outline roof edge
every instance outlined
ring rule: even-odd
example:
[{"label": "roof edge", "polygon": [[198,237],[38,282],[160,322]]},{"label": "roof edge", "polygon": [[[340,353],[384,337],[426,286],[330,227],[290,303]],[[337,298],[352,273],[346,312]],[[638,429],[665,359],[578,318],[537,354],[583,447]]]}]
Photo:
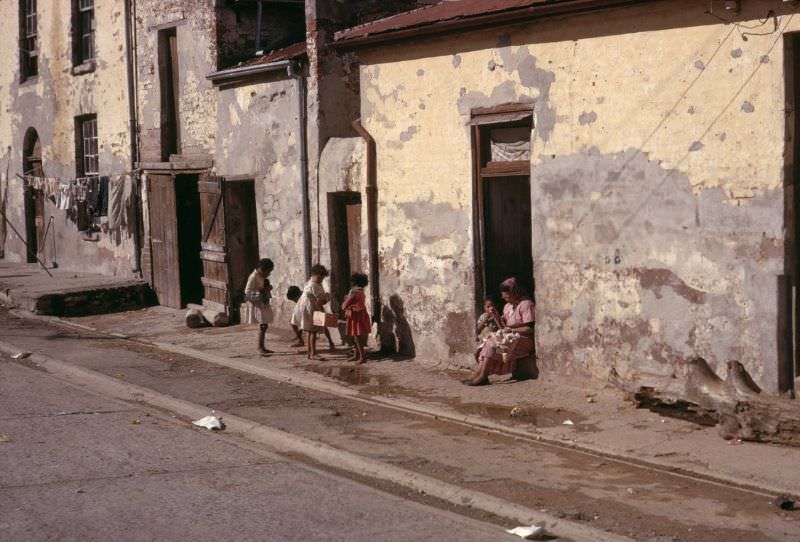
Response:
[{"label": "roof edge", "polygon": [[563,2],[542,4],[478,15],[441,21],[427,22],[384,31],[374,34],[367,34],[350,38],[336,38],[348,30],[337,32],[330,46],[339,49],[363,49],[375,45],[380,45],[417,38],[449,34],[481,27],[513,25],[525,21],[561,15],[577,14],[655,2],[659,0],[568,0]]}]

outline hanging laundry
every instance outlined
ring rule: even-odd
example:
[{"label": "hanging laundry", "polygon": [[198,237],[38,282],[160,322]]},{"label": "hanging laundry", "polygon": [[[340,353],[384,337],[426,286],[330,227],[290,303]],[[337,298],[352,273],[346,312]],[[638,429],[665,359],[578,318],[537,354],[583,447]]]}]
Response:
[{"label": "hanging laundry", "polygon": [[120,227],[124,224],[125,218],[125,214],[131,194],[132,178],[126,174],[111,179],[109,185],[108,218],[108,227],[112,230]]},{"label": "hanging laundry", "polygon": [[102,177],[99,179],[97,204],[95,208],[95,216],[107,216],[109,203],[109,177]]}]

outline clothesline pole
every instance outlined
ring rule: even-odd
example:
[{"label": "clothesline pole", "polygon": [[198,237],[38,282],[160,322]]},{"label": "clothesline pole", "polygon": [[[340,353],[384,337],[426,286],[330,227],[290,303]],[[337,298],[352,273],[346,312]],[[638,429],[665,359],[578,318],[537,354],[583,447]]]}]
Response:
[{"label": "clothesline pole", "polygon": [[[10,221],[8,220],[4,209],[0,208],[0,213],[2,216],[4,223],[8,225],[11,229],[23,243],[25,246],[27,251],[30,253],[30,249],[27,242],[21,235]],[[45,264],[41,261],[37,254],[36,259],[37,261],[45,272],[47,273],[49,277],[53,278],[53,276],[47,268]],[[26,180],[21,175],[17,174],[17,176],[24,180]]]}]

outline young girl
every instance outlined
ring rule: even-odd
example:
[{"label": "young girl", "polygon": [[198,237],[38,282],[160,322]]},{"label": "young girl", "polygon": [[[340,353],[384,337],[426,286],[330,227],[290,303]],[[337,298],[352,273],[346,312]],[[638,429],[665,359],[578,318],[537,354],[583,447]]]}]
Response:
[{"label": "young girl", "polygon": [[269,259],[260,259],[258,265],[248,278],[245,289],[245,297],[252,307],[251,313],[254,319],[259,325],[259,329],[257,345],[258,352],[263,355],[274,353],[265,347],[265,338],[269,323],[272,321],[272,311],[270,304],[272,287],[268,278],[274,268],[274,263]]},{"label": "young girl", "polygon": [[[306,333],[307,358],[311,360],[324,360],[316,351],[316,338],[320,328],[313,325],[313,312],[322,311],[324,306],[329,300],[329,294],[326,293],[322,284],[323,279],[328,275],[327,269],[319,263],[311,267],[311,275],[296,306],[290,323]],[[331,341],[331,348],[335,347]]]},{"label": "young girl", "polygon": [[[290,326],[295,336],[295,341],[289,346],[294,347],[301,347],[305,344],[303,340],[302,333],[298,326],[290,322]],[[292,286],[288,287],[287,295],[287,299],[297,304],[302,295],[302,290],[297,286]]]},{"label": "young girl", "polygon": [[499,312],[495,303],[491,297],[485,297],[483,306],[484,311],[478,319],[476,326],[476,337],[478,341],[478,346],[475,355],[476,362],[479,358],[479,355],[489,336],[495,333],[502,328],[501,318]]},{"label": "young girl", "polygon": [[342,309],[345,315],[346,323],[346,332],[347,336],[353,337],[355,345],[355,354],[347,361],[353,361],[358,364],[366,363],[366,358],[364,347],[371,328],[370,317],[366,307],[366,300],[364,292],[364,288],[368,285],[368,279],[366,275],[362,273],[354,273],[351,277],[351,290],[342,305]]}]

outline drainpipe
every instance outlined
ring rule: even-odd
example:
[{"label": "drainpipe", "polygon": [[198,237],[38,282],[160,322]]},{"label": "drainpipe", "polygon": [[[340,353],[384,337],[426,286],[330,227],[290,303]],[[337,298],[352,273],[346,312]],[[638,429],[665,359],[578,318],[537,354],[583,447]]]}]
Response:
[{"label": "drainpipe", "polygon": [[255,54],[261,54],[261,42],[262,22],[263,6],[263,2],[259,0],[257,3],[257,18],[256,25],[255,48]]},{"label": "drainpipe", "polygon": [[[134,24],[135,18],[135,0],[125,0],[124,4],[125,14],[125,31],[127,50],[127,75],[129,106],[131,168],[132,172],[140,160],[138,138],[138,115],[135,71],[137,62]],[[142,214],[140,209],[141,201],[139,195],[140,187],[134,175],[132,191],[133,195],[133,220],[134,260],[133,273],[141,276],[142,272],[141,265],[141,218]]]},{"label": "drainpipe", "polygon": [[296,84],[298,115],[298,137],[300,148],[300,162],[302,205],[302,224],[304,269],[306,277],[310,276],[312,253],[310,212],[307,146],[307,135],[306,122],[307,118],[306,105],[306,80],[297,63],[293,61],[287,65],[287,75],[295,80]]},{"label": "drainpipe", "polygon": [[352,124],[353,129],[365,140],[367,148],[366,166],[367,170],[366,192],[367,204],[368,252],[370,283],[370,288],[372,293],[373,315],[373,322],[377,324],[381,323],[381,306],[378,253],[377,195],[376,150],[376,144],[374,139],[361,124],[360,119],[356,119]]}]

